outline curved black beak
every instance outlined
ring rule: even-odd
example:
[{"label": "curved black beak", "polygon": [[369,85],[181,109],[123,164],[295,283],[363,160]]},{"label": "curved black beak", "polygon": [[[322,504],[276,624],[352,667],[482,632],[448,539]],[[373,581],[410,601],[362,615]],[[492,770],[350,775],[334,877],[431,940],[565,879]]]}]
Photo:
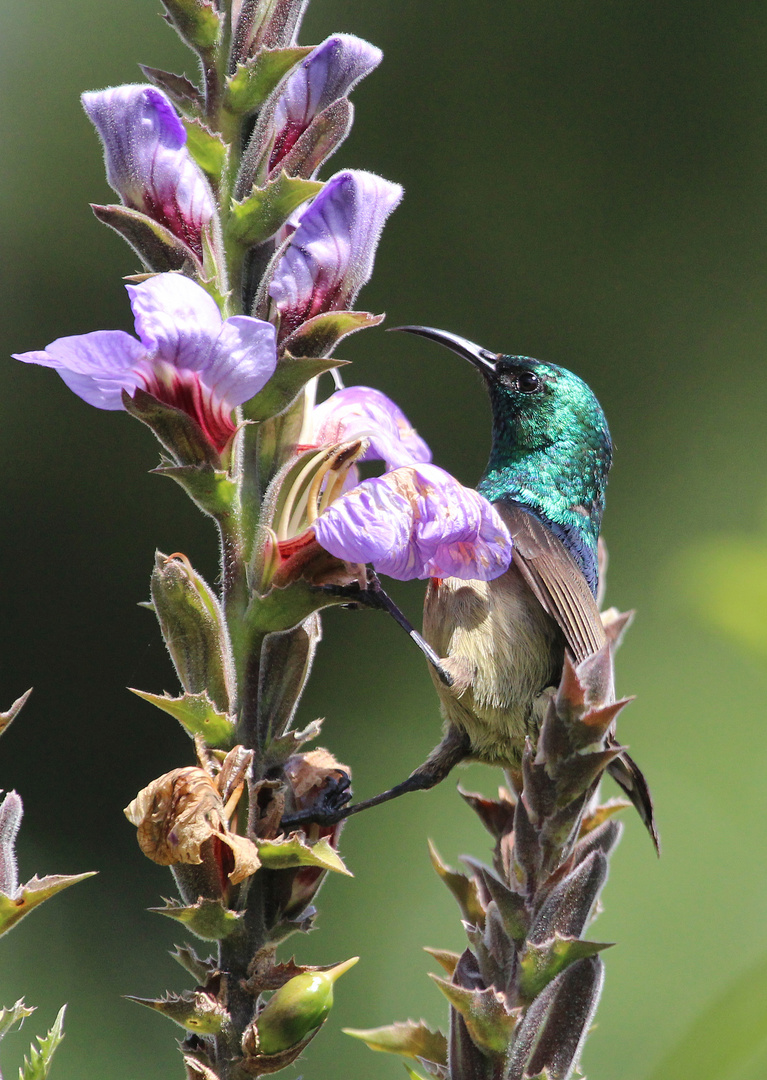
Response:
[{"label": "curved black beak", "polygon": [[494,375],[496,371],[496,362],[501,354],[494,353],[477,345],[466,339],[450,332],[422,326],[411,325],[390,328],[395,330],[408,332],[440,343],[468,361],[487,377]]}]

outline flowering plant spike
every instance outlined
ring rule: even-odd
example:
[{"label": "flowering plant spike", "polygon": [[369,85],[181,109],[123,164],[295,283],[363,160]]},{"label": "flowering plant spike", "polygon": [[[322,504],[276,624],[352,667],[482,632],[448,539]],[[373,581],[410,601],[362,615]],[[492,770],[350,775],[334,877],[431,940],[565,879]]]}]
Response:
[{"label": "flowering plant spike", "polygon": [[[388,597],[377,576],[430,580],[427,605],[456,602],[455,639],[483,626],[529,552],[529,536],[496,490],[494,473],[470,490],[432,461],[431,450],[399,407],[375,387],[342,385],[336,347],[348,335],[380,324],[383,315],[356,309],[357,297],[370,278],[385,224],[403,197],[401,185],[359,168],[326,175],[326,163],[350,131],[354,113],[349,94],[383,59],[379,48],[350,34],[332,34],[316,46],[298,44],[306,0],[162,0],[166,19],[199,59],[200,83],[156,68],[142,68],[148,82],[87,92],[81,100],[103,146],[107,181],[120,201],[93,205],[95,216],[126,240],[142,264],[127,285],[136,333],[88,327],[15,358],[55,370],[85,404],[127,413],[151,429],[161,447],[156,475],[174,480],[216,525],[220,544],[220,584],[209,584],[181,551],[155,554],[150,600],[180,684],[178,695],[133,692],[179,722],[194,742],[187,757],[147,782],[125,810],[144,855],[171,870],[179,896],[156,910],[216,949],[206,960],[186,944],[174,954],[196,984],[182,993],[134,999],[182,1027],[181,1053],[187,1080],[239,1080],[277,1072],[295,1063],[327,1020],[337,979],[358,959],[315,967],[276,957],[284,940],[314,927],[316,895],[328,873],[351,876],[339,849],[345,816],[408,790],[432,786],[458,761],[482,755],[469,737],[473,709],[481,703],[478,666],[426,644]],[[626,791],[636,781],[652,828],[652,808],[639,772],[615,740],[611,652],[621,620],[611,620],[571,664],[569,652],[558,692],[544,681],[545,716],[525,715],[525,731],[507,759],[509,786],[496,801],[465,795],[495,839],[493,868],[469,861],[467,876],[433,860],[461,907],[469,943],[463,954],[433,953],[448,975],[435,980],[450,1004],[446,1034],[412,1023],[355,1033],[377,1048],[404,1054],[433,1076],[455,1080],[569,1080],[602,989],[602,945],[585,938],[620,830],[595,794],[603,770],[621,767]],[[320,719],[296,730],[292,722],[321,637],[321,611],[342,605],[378,609],[393,615],[429,659],[447,723],[441,746],[402,785],[351,807],[351,770],[326,749],[307,747],[321,733]],[[12,849],[22,804],[13,792],[0,804],[0,932],[41,900],[79,878],[44,878],[19,886]],[[420,327],[402,328],[447,342],[507,392],[532,393],[537,375],[498,368],[502,358],[453,335]],[[600,493],[566,500],[564,537],[602,506]],[[570,476],[596,476],[609,458],[608,436],[594,440],[589,461]],[[575,553],[596,579],[598,522]],[[536,465],[524,479],[529,491],[546,471]],[[452,631],[439,617],[432,642]],[[581,383],[579,409],[592,408]],[[333,371],[335,392],[319,381]],[[523,416],[519,430],[539,430]],[[481,658],[499,642],[484,640]]]}]

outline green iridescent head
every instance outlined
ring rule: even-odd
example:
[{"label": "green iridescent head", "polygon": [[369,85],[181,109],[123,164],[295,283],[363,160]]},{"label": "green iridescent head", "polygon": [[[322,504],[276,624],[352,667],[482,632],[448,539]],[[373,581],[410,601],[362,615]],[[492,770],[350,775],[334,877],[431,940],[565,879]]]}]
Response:
[{"label": "green iridescent head", "polygon": [[493,437],[489,464],[477,489],[491,501],[505,499],[519,503],[553,529],[576,558],[592,587],[596,588],[597,541],[604,505],[605,489],[612,456],[612,445],[606,419],[597,399],[586,383],[567,369],[527,357],[493,353],[455,334],[424,327],[401,328],[436,341],[469,360],[483,375],[490,398],[493,422]]}]

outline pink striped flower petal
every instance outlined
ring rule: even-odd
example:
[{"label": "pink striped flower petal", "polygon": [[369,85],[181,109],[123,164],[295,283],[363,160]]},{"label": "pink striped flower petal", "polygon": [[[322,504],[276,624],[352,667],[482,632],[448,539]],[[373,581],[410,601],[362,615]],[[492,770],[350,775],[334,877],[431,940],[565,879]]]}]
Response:
[{"label": "pink striped flower petal", "polygon": [[370,446],[361,460],[382,460],[388,470],[407,465],[431,461],[431,452],[424,440],[420,438],[400,408],[383,393],[373,388],[362,386],[353,386],[338,391],[314,409],[315,440],[319,446],[365,438],[369,440]]},{"label": "pink striped flower petal", "polygon": [[276,102],[271,120],[272,144],[269,159],[269,171],[276,169],[317,115],[334,102],[348,95],[357,82],[372,71],[382,60],[382,51],[354,35],[337,34],[328,38],[314,49],[296,68],[288,78]]},{"label": "pink striped flower petal", "polygon": [[258,394],[276,368],[276,335],[272,324],[242,315],[222,320],[217,305],[199,285],[179,274],[161,274],[136,285],[128,285],[139,340],[121,331],[102,331],[57,339],[44,350],[14,355],[16,359],[57,369],[68,386],[88,403],[103,409],[123,409],[122,391],[132,395],[140,388],[162,401],[185,412],[197,421],[211,444],[221,452],[235,431],[232,409]]},{"label": "pink striped flower petal", "polygon": [[144,213],[167,228],[201,259],[202,253],[202,231],[214,214],[213,196],[205,178],[186,148],[186,131],[167,96],[159,88],[143,85],[126,85],[82,94],[82,103],[103,142],[108,181],[126,206]]},{"label": "pink striped flower petal", "polygon": [[492,505],[475,491],[464,487],[448,473],[434,465],[426,464],[415,467],[402,467],[377,478],[365,481],[335,501],[317,518],[312,527],[319,544],[335,557],[351,563],[371,563],[378,572],[400,580],[435,577],[490,580],[506,572],[511,561],[512,541],[505,525]]},{"label": "pink striped flower petal", "polygon": [[365,171],[347,170],[334,175],[303,212],[283,254],[276,264],[269,292],[280,314],[280,338],[286,336],[309,319],[321,313],[350,308],[360,289],[368,280],[372,272],[375,253],[385,221],[402,198],[402,187]]}]

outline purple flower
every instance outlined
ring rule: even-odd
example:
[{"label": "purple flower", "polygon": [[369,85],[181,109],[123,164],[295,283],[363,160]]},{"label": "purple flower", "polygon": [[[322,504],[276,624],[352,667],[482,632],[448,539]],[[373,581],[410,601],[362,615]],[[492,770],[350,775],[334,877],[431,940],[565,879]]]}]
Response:
[{"label": "purple flower", "polygon": [[215,209],[212,193],[201,171],[192,159],[186,147],[186,130],[166,95],[159,89],[143,85],[126,85],[81,95],[83,106],[98,132],[104,146],[107,180],[126,206],[146,214],[188,245],[198,258],[202,258],[202,231],[211,219]]},{"label": "purple flower", "polygon": [[16,359],[57,369],[65,383],[86,402],[106,410],[123,409],[122,391],[132,396],[139,388],[166,404],[182,410],[197,421],[209,442],[221,452],[235,431],[232,410],[255,395],[270,378],[276,367],[275,329],[271,324],[246,316],[233,316],[223,321],[215,301],[201,287],[182,275],[167,272],[150,278],[138,285],[128,285],[138,340],[123,331],[100,331],[57,339],[44,350],[14,355]]},{"label": "purple flower", "polygon": [[316,445],[326,445],[352,441],[361,438],[369,439],[369,448],[360,460],[382,460],[388,470],[403,466],[431,461],[431,451],[412,426],[405,415],[394,402],[377,389],[361,386],[353,386],[338,391],[315,408],[313,416]]},{"label": "purple flower", "polygon": [[489,580],[503,574],[511,562],[512,542],[507,529],[494,507],[476,491],[464,487],[449,474],[434,465],[424,464],[419,466],[399,468],[380,477],[367,480],[335,501],[318,516],[312,527],[319,545],[335,557],[350,563],[371,563],[377,571],[400,580],[434,577]]},{"label": "purple flower", "polygon": [[402,188],[373,174],[349,169],[335,174],[301,215],[284,252],[277,262],[269,291],[281,316],[280,337],[284,338],[304,322],[321,313],[348,309],[372,273],[375,251],[386,219],[401,200]]},{"label": "purple flower", "polygon": [[273,134],[268,166],[271,173],[286,156],[315,117],[334,102],[346,96],[358,81],[378,66],[382,58],[382,51],[354,35],[337,34],[328,38],[314,49],[289,76],[276,102],[270,124]]}]

